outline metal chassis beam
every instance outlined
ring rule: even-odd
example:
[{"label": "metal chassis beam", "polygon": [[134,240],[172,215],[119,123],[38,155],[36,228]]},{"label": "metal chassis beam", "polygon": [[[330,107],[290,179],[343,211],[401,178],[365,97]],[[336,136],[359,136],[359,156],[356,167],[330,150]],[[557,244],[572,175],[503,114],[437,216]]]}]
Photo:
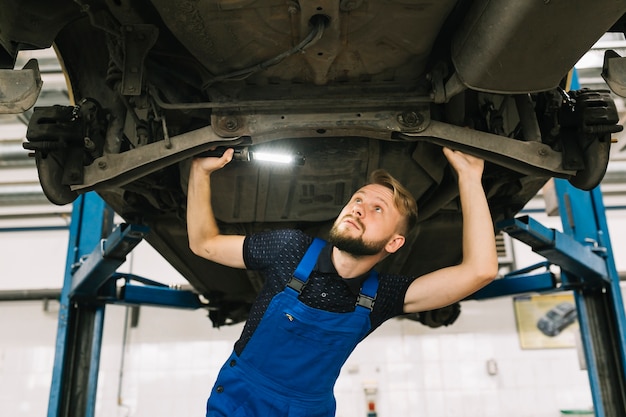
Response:
[{"label": "metal chassis beam", "polygon": [[[174,164],[218,145],[233,146],[242,144],[255,145],[287,137],[296,138],[336,137],[359,136],[392,141],[423,141],[460,150],[521,173],[529,175],[556,176],[562,178],[569,178],[575,175],[576,171],[563,168],[563,154],[538,141],[519,141],[497,135],[430,120],[430,113],[421,105],[412,106],[411,111],[387,109],[362,110],[357,116],[347,111],[289,113],[289,117],[282,118],[275,114],[238,112],[226,115],[214,113],[212,125],[188,132],[118,154],[105,154],[84,168],[83,183],[71,185],[71,190],[81,193],[88,191],[122,186],[158,170]],[[407,124],[406,119],[417,120],[406,127],[400,120]],[[230,131],[223,126],[232,126],[234,130]]]}]

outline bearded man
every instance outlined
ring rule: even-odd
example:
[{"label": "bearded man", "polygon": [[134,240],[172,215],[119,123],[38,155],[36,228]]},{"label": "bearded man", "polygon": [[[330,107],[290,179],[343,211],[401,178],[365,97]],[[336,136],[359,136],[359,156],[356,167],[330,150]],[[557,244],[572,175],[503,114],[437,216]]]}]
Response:
[{"label": "bearded man", "polygon": [[457,174],[463,219],[463,258],[461,263],[440,269],[419,277],[379,274],[374,269],[376,264],[402,247],[417,222],[417,206],[413,196],[394,178],[383,170],[374,171],[368,184],[356,191],[337,218],[326,241],[308,236],[299,230],[278,230],[246,236],[224,235],[220,233],[211,205],[210,175],[232,160],[233,150],[229,149],[220,157],[197,158],[192,162],[188,192],[187,220],[190,249],[197,255],[227,266],[261,271],[266,281],[251,309],[240,338],[220,371],[207,403],[207,417],[234,416],[290,416],[333,417],[336,406],[333,389],[341,368],[357,344],[385,321],[396,316],[442,308],[465,298],[491,281],[497,274],[498,264],[492,220],[482,184],[483,160],[444,147],[443,152]]}]

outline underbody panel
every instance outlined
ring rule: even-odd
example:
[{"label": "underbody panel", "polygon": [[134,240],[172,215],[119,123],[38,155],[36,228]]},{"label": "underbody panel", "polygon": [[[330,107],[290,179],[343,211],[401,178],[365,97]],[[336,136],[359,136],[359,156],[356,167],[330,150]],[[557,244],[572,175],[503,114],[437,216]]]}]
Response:
[{"label": "underbody panel", "polygon": [[[151,226],[147,240],[207,299],[215,325],[242,321],[263,282],[258,273],[222,267],[191,254],[186,235],[186,190],[190,158],[214,148],[235,147],[243,156],[271,152],[296,154],[304,164],[287,166],[265,164],[254,159],[232,163],[214,174],[213,205],[223,233],[241,234],[292,226],[323,238],[344,204],[376,168],[385,168],[411,190],[419,205],[419,231],[394,258],[380,264],[381,271],[417,275],[460,261],[462,221],[455,174],[440,151],[445,145],[486,159],[484,183],[494,221],[516,215],[551,177],[565,178],[581,189],[595,188],[605,173],[612,134],[622,129],[610,91],[568,91],[568,74],[576,62],[604,32],[621,28],[626,1],[461,1],[353,0],[288,1],[266,0],[134,1],[2,0],[0,20],[0,66],[11,72],[19,50],[55,47],[67,78],[74,105],[34,108],[24,146],[35,154],[41,186],[51,202],[62,205],[93,189],[127,221]],[[36,65],[0,78],[25,82],[0,102],[3,111],[21,111],[38,92]],[[614,66],[610,81],[617,86],[621,81]]]}]

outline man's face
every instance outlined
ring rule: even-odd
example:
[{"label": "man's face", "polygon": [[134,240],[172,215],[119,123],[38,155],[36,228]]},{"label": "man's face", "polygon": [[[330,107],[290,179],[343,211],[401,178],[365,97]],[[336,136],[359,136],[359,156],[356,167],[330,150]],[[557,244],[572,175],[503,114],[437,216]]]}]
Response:
[{"label": "man's face", "polygon": [[384,250],[391,238],[397,235],[398,225],[402,217],[393,203],[393,191],[381,185],[370,184],[357,191],[339,215],[332,228],[329,235],[329,242],[339,249],[355,256],[365,256],[374,255]]}]

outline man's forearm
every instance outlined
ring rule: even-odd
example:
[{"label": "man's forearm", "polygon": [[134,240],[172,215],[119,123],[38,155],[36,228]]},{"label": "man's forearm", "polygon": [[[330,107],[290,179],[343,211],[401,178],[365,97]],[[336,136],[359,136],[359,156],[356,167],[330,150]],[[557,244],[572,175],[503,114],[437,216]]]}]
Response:
[{"label": "man's forearm", "polygon": [[487,200],[480,179],[459,177],[459,188],[463,217],[463,262],[471,266],[478,276],[488,276],[497,274],[498,263],[493,224]]},{"label": "man's forearm", "polygon": [[198,254],[201,252],[206,240],[219,235],[219,228],[215,219],[211,203],[210,175],[200,168],[198,164],[192,162],[189,179],[188,190],[187,213],[187,228],[190,248],[193,252]]}]

